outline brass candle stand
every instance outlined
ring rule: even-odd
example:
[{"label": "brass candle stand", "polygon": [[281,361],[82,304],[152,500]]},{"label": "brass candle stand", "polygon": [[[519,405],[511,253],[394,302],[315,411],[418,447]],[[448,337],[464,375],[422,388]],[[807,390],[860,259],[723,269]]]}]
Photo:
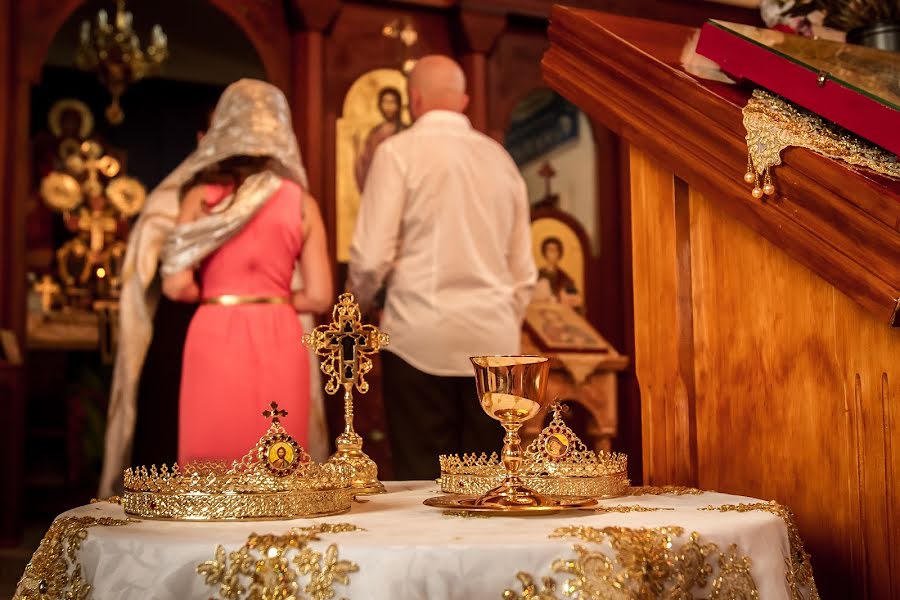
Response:
[{"label": "brass candle stand", "polygon": [[389,336],[371,324],[362,324],[360,308],[351,293],[343,293],[333,308],[331,323],[317,327],[310,333],[303,336],[303,344],[324,358],[319,368],[327,379],[325,391],[332,396],[343,388],[345,429],[336,439],[337,450],[327,462],[348,465],[352,470],[351,488],[355,494],[371,494],[382,493],[386,490],[378,478],[377,465],[363,450],[363,439],[353,428],[353,387],[361,394],[367,393],[369,385],[365,378],[373,365],[370,356],[389,344]]}]

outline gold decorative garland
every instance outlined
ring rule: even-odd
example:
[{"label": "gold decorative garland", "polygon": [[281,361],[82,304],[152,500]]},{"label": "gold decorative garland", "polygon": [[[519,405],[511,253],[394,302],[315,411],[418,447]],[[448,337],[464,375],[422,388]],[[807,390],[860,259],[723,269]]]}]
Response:
[{"label": "gold decorative garland", "polygon": [[501,596],[506,600],[559,600],[558,591],[567,597],[583,600],[598,598],[693,598],[696,593],[709,587],[714,566],[709,562],[716,558],[719,569],[719,575],[712,581],[709,600],[739,599],[758,600],[757,587],[750,572],[751,559],[739,553],[735,543],[722,552],[715,543],[702,543],[698,532],[691,533],[686,541],[678,542],[685,532],[682,527],[638,528],[614,527],[598,528],[578,526],[557,528],[549,538],[575,538],[594,544],[609,544],[615,552],[614,560],[599,549],[577,544],[573,546],[577,558],[555,560],[551,567],[554,572],[571,576],[560,587],[553,577],[543,577],[540,589],[531,574],[521,572],[516,575],[522,588],[521,594],[507,588]]},{"label": "gold decorative garland", "polygon": [[673,495],[677,496],[684,495],[699,495],[707,492],[692,487],[669,485],[663,486],[638,486],[628,488],[626,496],[657,495]]},{"label": "gold decorative garland", "polygon": [[792,511],[788,508],[773,501],[767,502],[714,506],[709,506],[701,510],[728,512],[766,511],[781,518],[787,529],[790,548],[790,557],[785,558],[787,569],[786,577],[791,593],[791,600],[819,600],[819,596],[813,575],[810,556],[806,551],[798,529],[795,524]]},{"label": "gold decorative garland", "polygon": [[[323,554],[310,547],[309,542],[322,540],[318,534],[362,531],[360,527],[347,523],[321,523],[314,526],[295,528],[285,535],[264,535],[252,534],[241,548],[228,553],[222,545],[217,545],[215,559],[199,564],[196,569],[208,586],[219,588],[219,599],[238,600],[245,597],[260,600],[292,599],[299,600],[329,600],[335,596],[334,584],[348,585],[351,573],[359,571],[358,564],[338,557],[338,547],[334,544],[329,545]],[[307,582],[301,586],[301,580],[305,577]]]},{"label": "gold decorative garland", "polygon": [[839,159],[853,166],[864,167],[891,178],[900,179],[900,162],[896,156],[873,144],[814,114],[796,107],[776,95],[757,89],[743,109],[743,123],[747,132],[748,160],[744,181],[753,185],[752,196],[757,199],[775,194],[770,172],[771,168],[781,163],[781,151],[790,146],[803,147],[830,158]]},{"label": "gold decorative garland", "polygon": [[28,564],[17,586],[13,600],[45,600],[49,598],[60,598],[84,600],[90,597],[91,585],[83,579],[81,565],[76,553],[87,536],[89,528],[96,526],[120,526],[136,521],[132,519],[127,519],[84,517],[60,517],[53,522]]}]

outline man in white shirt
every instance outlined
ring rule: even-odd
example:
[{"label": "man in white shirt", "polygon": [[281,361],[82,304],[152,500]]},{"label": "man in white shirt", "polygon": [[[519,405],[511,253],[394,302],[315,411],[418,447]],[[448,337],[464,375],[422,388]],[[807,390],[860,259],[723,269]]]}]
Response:
[{"label": "man in white shirt", "polygon": [[502,429],[480,410],[469,356],[519,353],[522,320],[536,279],[531,243],[529,208],[525,184],[513,160],[499,143],[473,129],[463,112],[467,105],[464,74],[458,64],[443,55],[420,58],[407,83],[414,126],[382,142],[375,154],[366,181],[351,250],[348,286],[364,309],[369,308],[378,289],[386,283],[387,293],[381,328],[391,336],[391,344],[383,354],[384,398],[396,479],[429,479],[439,475],[438,454],[498,451]]}]

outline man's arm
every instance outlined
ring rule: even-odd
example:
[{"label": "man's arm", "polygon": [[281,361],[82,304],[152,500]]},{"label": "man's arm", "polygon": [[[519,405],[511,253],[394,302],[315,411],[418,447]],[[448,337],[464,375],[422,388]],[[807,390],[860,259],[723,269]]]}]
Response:
[{"label": "man's arm", "polygon": [[356,300],[365,311],[371,308],[373,300],[391,269],[397,254],[405,196],[404,173],[398,157],[383,143],[376,151],[367,175],[350,251],[348,290],[354,293]]},{"label": "man's arm", "polygon": [[523,319],[536,282],[537,272],[533,256],[531,232],[530,209],[525,182],[520,175],[516,172],[517,180],[515,184],[515,203],[513,228],[508,251],[508,264],[515,288],[515,297],[519,318]]}]

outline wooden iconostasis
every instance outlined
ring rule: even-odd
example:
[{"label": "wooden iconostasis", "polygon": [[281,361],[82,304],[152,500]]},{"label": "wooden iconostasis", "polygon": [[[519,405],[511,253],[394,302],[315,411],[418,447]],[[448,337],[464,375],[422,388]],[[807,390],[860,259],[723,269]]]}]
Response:
[{"label": "wooden iconostasis", "polygon": [[[312,193],[320,201],[328,230],[338,288],[344,285],[346,250],[367,161],[377,140],[409,125],[403,70],[414,58],[435,52],[455,56],[466,72],[471,100],[468,115],[474,127],[507,144],[522,167],[533,203],[548,196],[542,166],[549,162],[557,173],[549,182],[560,209],[570,214],[588,234],[582,286],[583,309],[589,321],[620,351],[629,351],[627,259],[623,252],[618,138],[546,88],[540,72],[551,0],[503,1],[413,0],[398,2],[319,0],[166,0],[127,3],[143,43],[153,23],[160,23],[168,34],[170,56],[160,76],[135,83],[123,95],[124,122],[113,126],[102,115],[110,97],[93,74],[78,70],[73,62],[81,23],[103,9],[114,15],[113,0],[0,0],[0,114],[6,136],[0,148],[0,329],[22,349],[21,362],[5,350],[0,356],[0,422],[11,424],[0,442],[0,466],[13,493],[0,495],[0,542],[17,538],[26,502],[33,516],[45,516],[90,498],[96,481],[110,373],[94,348],[28,345],[28,318],[39,302],[28,281],[54,270],[54,250],[66,235],[59,216],[46,209],[37,192],[59,139],[46,120],[53,105],[66,97],[83,102],[93,115],[93,135],[149,191],[191,151],[220,91],[240,77],[264,78],[283,89],[289,98]],[[173,459],[181,344],[193,308],[162,303],[155,320],[156,332],[142,379],[135,455],[139,460],[162,462]],[[586,1],[598,9],[700,25],[707,17],[754,23],[759,19],[752,11],[705,3],[685,3],[674,0]],[[378,391],[359,401],[357,428],[366,438],[367,451],[383,466],[382,478],[391,475]],[[629,452],[639,474],[640,426],[636,400],[624,401],[637,389],[627,371],[621,384],[619,448]],[[334,430],[340,426],[338,402],[327,402]]]}]

